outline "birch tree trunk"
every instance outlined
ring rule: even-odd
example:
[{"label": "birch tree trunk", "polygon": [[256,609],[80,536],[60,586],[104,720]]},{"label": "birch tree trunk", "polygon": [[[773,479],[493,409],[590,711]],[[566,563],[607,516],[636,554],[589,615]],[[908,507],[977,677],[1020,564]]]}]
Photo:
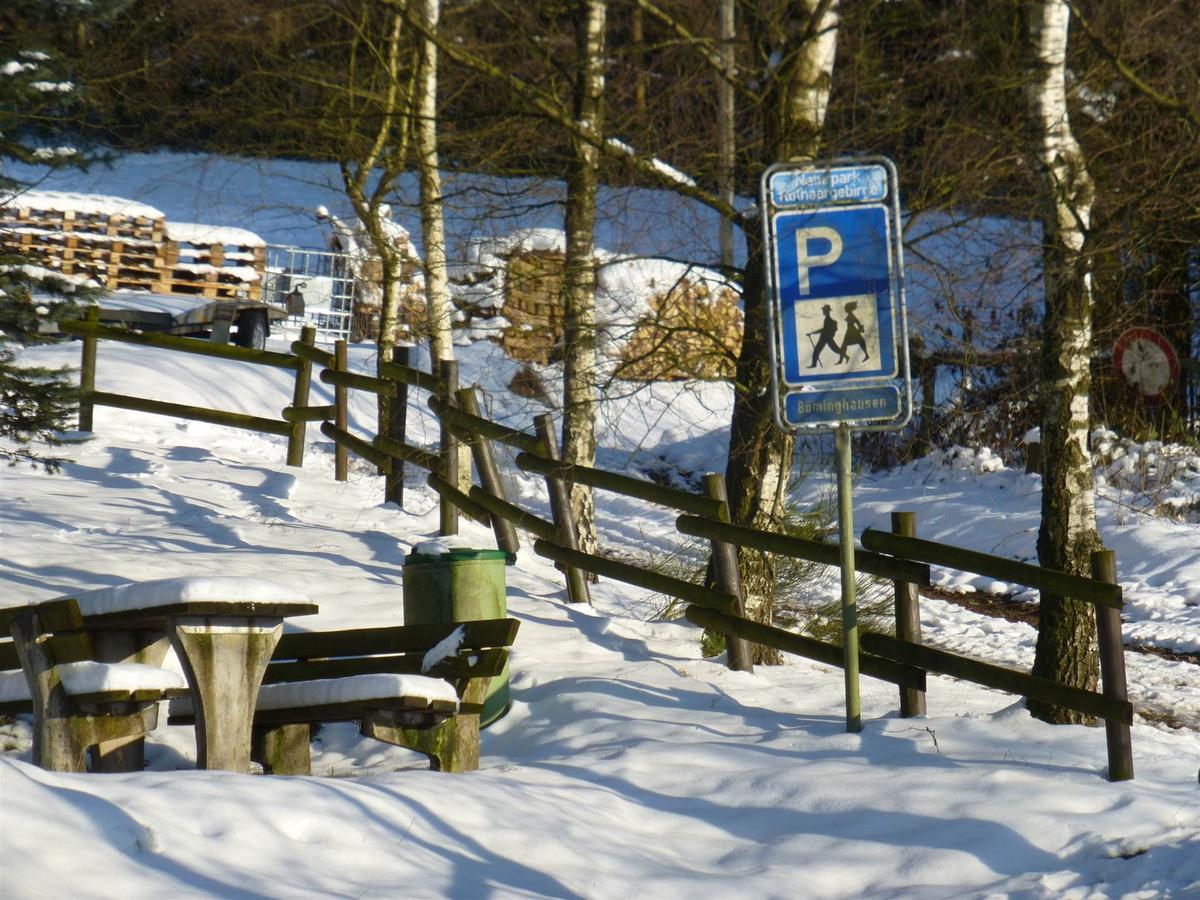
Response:
[{"label": "birch tree trunk", "polygon": [[[1066,0],[1031,0],[1027,8],[1032,59],[1029,92],[1030,134],[1041,185],[1045,306],[1041,360],[1042,450],[1043,468],[1042,513],[1037,545],[1041,565],[1081,575],[1090,575],[1090,553],[1101,546],[1095,518],[1093,477],[1088,445],[1092,307],[1091,276],[1085,248],[1095,190],[1080,148],[1073,135],[1067,112],[1066,71],[1070,9]],[[1094,689],[1099,677],[1094,613],[1089,603],[1043,595],[1033,674],[1076,687]],[[1036,718],[1057,723],[1089,721],[1084,715],[1030,699],[1027,706]]]},{"label": "birch tree trunk", "polygon": [[[594,250],[594,234],[600,151],[596,145],[576,135],[572,137],[572,159],[568,176],[565,217],[566,253],[564,280],[564,377],[563,458],[570,463],[594,466],[597,357],[595,303],[596,273]],[[579,0],[577,28],[578,65],[574,91],[575,119],[600,133],[603,113],[606,0]],[[589,554],[597,551],[594,498],[589,487],[576,484],[571,489],[571,504],[578,531],[579,548]]]},{"label": "birch tree trunk", "polygon": [[[763,251],[759,221],[753,219],[744,226],[748,255],[743,291],[744,335],[736,370],[735,395],[726,478],[733,522],[765,530],[778,530],[783,520],[794,447],[793,437],[777,428],[773,419],[767,318],[769,301],[763,277]],[[838,14],[836,0],[803,0],[789,5],[780,19],[766,19],[751,12],[746,16],[750,40],[757,59],[767,67],[764,106],[766,114],[766,162],[812,160],[817,154],[829,96],[837,44]],[[775,584],[774,564],[771,555],[739,547],[739,566],[748,617],[768,624],[772,618]],[[780,654],[770,648],[755,646],[755,662],[778,663]]]},{"label": "birch tree trunk", "polygon": [[[433,360],[446,360],[454,358],[451,335],[451,305],[447,280],[444,211],[439,168],[437,125],[438,55],[437,45],[428,38],[422,38],[415,124],[415,144],[420,192],[420,209],[424,248],[424,271],[431,350]],[[415,0],[425,29],[431,33],[439,27],[440,0]]]},{"label": "birch tree trunk", "polygon": [[[427,319],[430,336],[430,354],[436,373],[437,361],[454,359],[451,329],[452,306],[447,279],[444,204],[441,186],[438,149],[438,47],[432,39],[426,36],[421,38],[421,52],[418,68],[414,137],[419,183],[419,198],[424,248],[423,272],[425,284]],[[423,36],[435,33],[439,27],[441,0],[416,0],[417,12],[421,19]],[[468,445],[459,444],[457,471],[459,488],[465,492],[471,485],[472,462]]]}]

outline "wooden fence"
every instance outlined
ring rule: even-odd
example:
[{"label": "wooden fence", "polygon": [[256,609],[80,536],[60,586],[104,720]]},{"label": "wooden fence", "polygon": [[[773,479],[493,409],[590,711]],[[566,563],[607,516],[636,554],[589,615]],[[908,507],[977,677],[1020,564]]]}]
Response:
[{"label": "wooden fence", "polygon": [[[746,618],[735,553],[739,546],[834,566],[840,563],[838,546],[731,524],[722,475],[706,474],[703,494],[684,491],[620,473],[561,461],[550,414],[536,416],[532,434],[484,418],[475,389],[458,389],[456,363],[442,362],[437,374],[410,367],[405,347],[373,377],[348,371],[345,341],[337,342],[333,353],[316,348],[308,328],[287,354],[213,345],[184,338],[134,334],[92,322],[62,322],[62,331],[84,337],[80,429],[91,430],[91,407],[104,405],[193,419],[288,437],[288,465],[302,465],[306,422],[321,422],[320,431],[335,444],[335,479],[347,479],[347,453],[371,462],[385,479],[386,498],[402,502],[404,464],[427,470],[427,483],[439,496],[441,534],[457,534],[459,513],[492,527],[498,548],[514,554],[519,548],[518,529],[533,536],[532,552],[555,562],[564,573],[568,602],[590,602],[587,572],[682,600],[688,620],[726,635],[729,668],[752,671],[751,650],[756,643],[839,667],[844,664],[841,647]],[[1130,732],[1133,710],[1127,695],[1120,621],[1122,599],[1112,551],[1094,553],[1092,578],[1083,578],[915,537],[915,514],[893,513],[891,532],[867,529],[855,554],[856,569],[894,582],[896,636],[868,632],[862,635],[861,673],[897,685],[901,717],[924,715],[928,672],[943,674],[1020,696],[1030,697],[1105,720],[1110,781],[1133,778]],[[1101,693],[1079,689],[921,643],[918,590],[930,585],[930,564],[1026,585],[1047,594],[1090,602],[1096,609],[1103,685]],[[282,411],[281,421],[98,392],[94,386],[96,341],[112,339],[292,369],[297,373],[293,404]],[[682,534],[709,540],[712,560],[709,584],[698,584],[608,557],[580,551],[568,497],[573,482],[677,510],[676,529]],[[517,468],[544,477],[550,501],[550,521],[511,502],[505,495],[493,449],[493,441],[514,448]],[[442,429],[438,448],[422,448],[406,442],[404,413],[412,387],[424,391]],[[348,431],[348,394],[352,389],[385,397],[387,432],[367,439]],[[320,381],[336,388],[334,405],[309,406],[308,395],[313,365],[321,366]],[[460,479],[457,466],[459,440],[469,445],[479,484]]]}]

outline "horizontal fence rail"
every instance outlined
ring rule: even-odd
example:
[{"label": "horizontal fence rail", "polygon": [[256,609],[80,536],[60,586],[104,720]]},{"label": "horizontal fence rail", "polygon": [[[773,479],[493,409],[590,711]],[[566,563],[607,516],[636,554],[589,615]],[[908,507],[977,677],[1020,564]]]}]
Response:
[{"label": "horizontal fence rail", "polygon": [[[834,566],[840,565],[839,545],[824,543],[691,516],[679,516],[676,521],[676,529],[682,533],[693,536],[720,540],[746,547]],[[855,570],[884,578],[903,581],[927,587],[930,583],[930,566],[868,551],[855,551]]]},{"label": "horizontal fence rail", "polygon": [[358,456],[370,462],[383,471],[390,471],[393,464],[393,458],[386,453],[373,447],[370,443],[348,432],[338,428],[330,422],[323,422],[320,427],[321,432],[336,443]]},{"label": "horizontal fence rail", "polygon": [[487,509],[490,513],[539,538],[552,542],[557,540],[558,530],[555,524],[523,509],[518,506],[491,494],[478,486],[471,486],[468,498]]},{"label": "horizontal fence rail", "polygon": [[281,411],[281,417],[286,421],[292,423],[299,422],[318,421],[332,419],[336,413],[336,405],[324,405],[297,408],[292,406],[286,407]]},{"label": "horizontal fence rail", "polygon": [[305,361],[331,369],[337,368],[335,354],[312,345],[303,341],[294,341],[291,345],[292,353]]},{"label": "horizontal fence rail", "polygon": [[492,518],[490,511],[483,506],[475,502],[471,497],[452,485],[436,472],[432,471],[427,475],[426,483],[441,496],[451,501],[463,513],[483,525],[490,526]]},{"label": "horizontal fence rail", "polygon": [[1087,601],[1097,605],[1120,609],[1123,602],[1120,586],[1069,574],[976,551],[912,537],[903,536],[867,528],[862,535],[863,546],[870,550],[956,569],[1023,585],[1051,595]]},{"label": "horizontal fence rail", "polygon": [[727,517],[727,505],[719,500],[660,485],[653,482],[601,469],[548,459],[536,454],[524,452],[517,455],[515,462],[519,468],[571,482],[586,485],[668,507],[715,518]]},{"label": "horizontal fence rail", "polygon": [[679,579],[599,556],[565,548],[546,540],[539,539],[534,542],[534,551],[539,555],[567,565],[683,600],[690,603],[724,612],[730,612],[735,608],[739,598],[734,595],[710,589]]},{"label": "horizontal fence rail", "polygon": [[[837,667],[844,667],[844,655],[840,646],[754,621],[691,605],[685,613],[688,620],[698,625],[741,637],[750,641]],[[921,669],[872,654],[861,654],[860,659],[861,673],[904,687],[921,691],[926,690],[926,674]]]},{"label": "horizontal fence rail", "polygon": [[394,362],[383,362],[379,368],[380,374],[383,378],[417,387],[432,393],[436,393],[442,389],[441,381],[435,375],[412,367],[400,365]]},{"label": "horizontal fence rail", "polygon": [[91,402],[97,405],[187,419],[286,437],[291,435],[293,426],[287,422],[244,414],[149,399],[132,397],[100,391],[91,391],[90,396]]},{"label": "horizontal fence rail", "polygon": [[74,320],[64,320],[59,323],[59,331],[75,336],[95,338],[164,349],[217,358],[248,362],[274,367],[294,370],[299,367],[300,361],[290,354],[242,347],[234,345],[216,344],[194,338],[151,332],[135,332],[118,327],[101,325],[94,322]]},{"label": "horizontal fence rail", "polygon": [[324,369],[320,374],[319,379],[322,383],[388,396],[395,396],[397,388],[396,384],[391,381],[361,374]]},{"label": "horizontal fence rail", "polygon": [[471,414],[451,406],[439,397],[430,397],[429,407],[446,423],[457,430],[473,433],[531,453],[540,453],[542,449],[541,440],[534,435]]},{"label": "horizontal fence rail", "polygon": [[438,454],[419,448],[404,442],[381,436],[377,436],[371,442],[372,446],[388,455],[406,462],[410,462],[428,471],[438,472],[441,468],[441,463]]},{"label": "horizontal fence rail", "polygon": [[889,636],[870,632],[862,632],[861,645],[873,654],[1017,695],[1037,699],[1089,715],[1129,725],[1132,721],[1132,704],[1096,693],[1072,687],[1006,667],[984,662],[928,646],[903,642]]}]

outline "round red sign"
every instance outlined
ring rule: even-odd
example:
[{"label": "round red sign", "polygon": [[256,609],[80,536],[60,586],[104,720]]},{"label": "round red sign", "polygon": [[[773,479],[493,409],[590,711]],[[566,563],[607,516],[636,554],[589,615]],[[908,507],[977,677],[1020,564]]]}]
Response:
[{"label": "round red sign", "polygon": [[1114,363],[1116,370],[1143,398],[1149,404],[1162,403],[1167,399],[1171,388],[1179,378],[1179,363],[1174,349],[1166,338],[1154,330],[1143,327],[1135,327],[1127,330],[1118,338],[1114,351]]}]

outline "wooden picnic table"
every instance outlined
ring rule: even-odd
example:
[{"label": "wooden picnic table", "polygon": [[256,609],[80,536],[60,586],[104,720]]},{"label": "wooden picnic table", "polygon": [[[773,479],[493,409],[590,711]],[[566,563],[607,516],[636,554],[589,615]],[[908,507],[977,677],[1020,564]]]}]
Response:
[{"label": "wooden picnic table", "polygon": [[[141,662],[161,666],[169,643],[179,658],[196,710],[197,768],[249,772],[252,726],[256,701],[266,667],[281,636],[284,619],[318,613],[318,605],[281,587],[278,600],[257,599],[270,591],[269,583],[252,579],[254,599],[235,599],[246,594],[237,583],[248,580],[226,577],[144,582],[75,595],[83,614],[85,627],[92,632],[99,662]],[[132,759],[141,760],[140,739],[100,746],[101,769],[128,770]],[[217,599],[221,593],[234,599]]]}]

